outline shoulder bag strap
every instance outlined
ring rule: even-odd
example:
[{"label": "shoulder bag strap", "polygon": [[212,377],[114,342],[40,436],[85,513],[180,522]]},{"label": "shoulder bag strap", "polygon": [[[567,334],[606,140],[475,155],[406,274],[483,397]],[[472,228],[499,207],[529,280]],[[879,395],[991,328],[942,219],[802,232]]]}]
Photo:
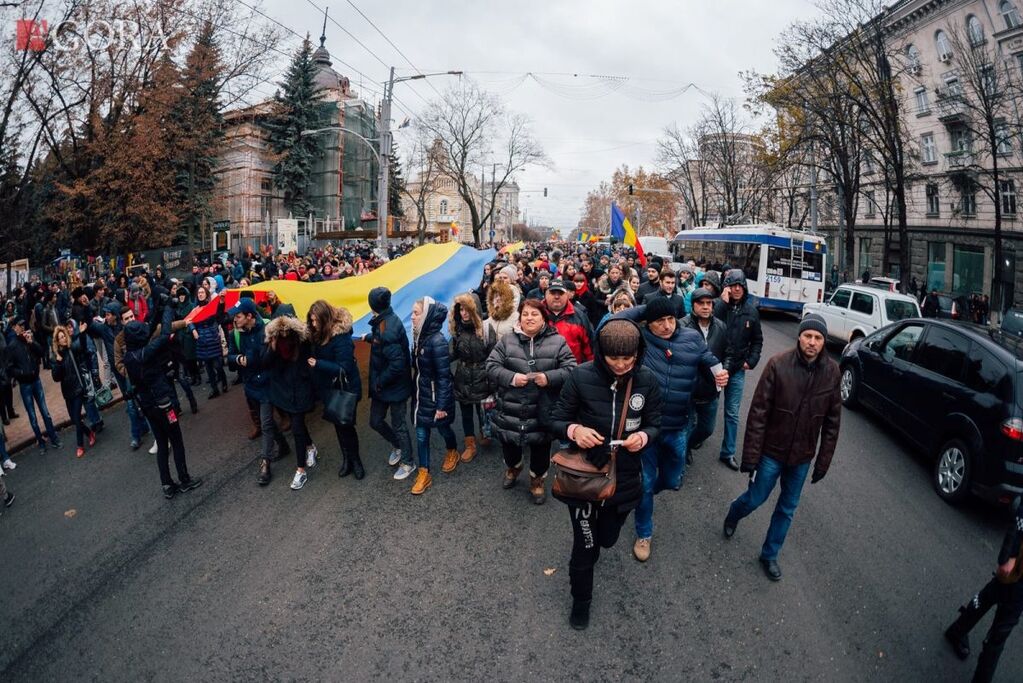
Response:
[{"label": "shoulder bag strap", "polygon": [[630,377],[626,387],[625,396],[624,400],[617,432],[616,440],[621,440],[623,435],[626,421],[626,417],[629,405],[629,401],[631,394],[631,390],[633,383],[632,377]]}]

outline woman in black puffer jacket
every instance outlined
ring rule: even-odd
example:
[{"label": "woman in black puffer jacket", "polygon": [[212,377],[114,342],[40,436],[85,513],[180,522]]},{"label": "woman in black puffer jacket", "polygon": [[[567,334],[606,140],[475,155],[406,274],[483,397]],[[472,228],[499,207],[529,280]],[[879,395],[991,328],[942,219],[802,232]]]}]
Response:
[{"label": "woman in black puffer jacket", "polygon": [[430,471],[430,430],[435,426],[445,441],[446,453],[442,468],[443,472],[452,472],[457,465],[459,457],[456,440],[451,425],[454,418],[454,398],[448,345],[441,332],[447,313],[445,306],[428,296],[415,302],[412,313],[413,331],[413,379],[414,391],[411,411],[417,439],[419,470],[411,492],[414,496],[421,494],[433,483]]},{"label": "woman in black puffer jacket", "polygon": [[[601,549],[614,546],[630,511],[639,504],[642,493],[642,471],[640,451],[656,438],[661,423],[661,396],[656,376],[642,365],[644,342],[638,326],[632,321],[611,319],[598,332],[594,349],[594,360],[580,365],[571,373],[552,412],[552,430],[557,437],[572,440],[594,466],[603,466],[612,455],[611,440],[621,440],[616,456],[616,489],[614,495],[602,504],[564,498],[569,508],[573,529],[573,546],[569,566],[569,572],[573,603],[570,622],[574,629],[585,629],[588,625],[593,583],[593,569]],[[624,432],[618,437],[618,426],[625,410]]]},{"label": "woman in black puffer jacket", "polygon": [[[461,462],[467,463],[472,461],[477,451],[474,417],[483,428],[482,402],[490,395],[490,390],[485,362],[496,341],[496,334],[486,333],[478,311],[477,302],[473,294],[465,293],[455,298],[449,321],[451,336],[449,348],[451,362],[456,363],[454,375],[454,396],[459,405],[465,443],[465,447],[460,457]],[[481,443],[486,444],[481,438]]]},{"label": "woman in black puffer jacket", "polygon": [[524,447],[530,446],[530,492],[537,505],[545,501],[545,477],[549,467],[551,438],[545,424],[546,418],[571,370],[576,366],[575,358],[563,337],[545,323],[547,311],[542,302],[533,298],[522,301],[516,331],[502,337],[487,360],[487,371],[492,383],[496,387],[497,403],[493,418],[494,431],[502,444],[506,469],[502,486],[507,490],[514,486],[522,469]]},{"label": "woman in black puffer jacket", "polygon": [[95,433],[86,427],[82,413],[87,392],[86,377],[91,371],[88,363],[89,355],[83,344],[84,336],[80,335],[73,341],[67,327],[58,325],[54,330],[53,343],[54,362],[52,368],[52,379],[59,383],[69,417],[76,430],[76,438],[77,444],[76,457],[80,458],[85,456],[85,443],[87,438],[91,448],[95,444],[96,438]]}]

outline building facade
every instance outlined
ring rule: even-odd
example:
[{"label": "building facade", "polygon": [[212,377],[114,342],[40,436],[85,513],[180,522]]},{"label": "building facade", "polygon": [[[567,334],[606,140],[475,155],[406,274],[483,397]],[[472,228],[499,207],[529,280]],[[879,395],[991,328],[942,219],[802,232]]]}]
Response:
[{"label": "building facade", "polygon": [[[325,36],[321,36],[319,48],[312,54],[317,70],[315,78],[320,97],[319,114],[315,135],[320,148],[311,173],[307,196],[313,207],[313,222],[304,235],[311,238],[316,232],[335,232],[364,228],[376,228],[379,165],[370,144],[377,136],[377,119],[373,106],[351,89],[350,80],[334,71],[325,43]],[[265,123],[273,113],[273,102],[267,101],[225,114],[225,141],[219,158],[217,183],[214,192],[215,220],[229,222],[233,244],[257,246],[274,242],[274,227],[278,218],[288,218],[283,192],[273,184],[274,156],[269,145],[269,135]],[[351,132],[324,129],[344,128]]]},{"label": "building facade", "polygon": [[[425,193],[426,236],[446,241],[450,239],[469,244],[473,243],[472,220],[468,205],[461,197],[453,180],[441,174],[435,173]],[[514,235],[513,225],[519,221],[519,186],[513,181],[508,181],[498,189],[493,217],[494,238],[490,237],[490,222],[481,230],[480,239],[483,244],[510,240]],[[406,181],[407,193],[402,198],[405,217],[403,221],[406,230],[416,230],[418,223],[419,210],[412,197],[419,197],[424,174],[420,173]],[[469,182],[478,207],[484,207],[483,214],[489,209],[492,185],[488,182],[482,185],[474,178]]]},{"label": "building facade", "polygon": [[[906,186],[911,273],[898,273],[898,234],[893,201],[877,162],[867,153],[861,164],[861,188],[855,226],[855,252],[848,255],[854,279],[864,273],[916,279],[930,289],[957,294],[993,294],[994,272],[995,201],[1000,202],[1005,306],[1023,301],[1023,204],[1016,197],[1023,188],[1023,138],[1019,135],[1023,102],[1023,21],[1014,0],[903,0],[890,7],[884,19],[888,42],[903,61],[899,66],[900,91],[904,99],[903,120],[910,171]],[[971,84],[986,88],[1014,89],[1002,92],[998,144],[994,151],[973,133],[978,127],[976,107],[970,107]],[[838,230],[834,196],[821,187],[821,230],[829,236],[829,252],[835,256]],[[996,189],[989,174],[996,159],[1002,177]],[[882,273],[886,249],[893,272]]]}]

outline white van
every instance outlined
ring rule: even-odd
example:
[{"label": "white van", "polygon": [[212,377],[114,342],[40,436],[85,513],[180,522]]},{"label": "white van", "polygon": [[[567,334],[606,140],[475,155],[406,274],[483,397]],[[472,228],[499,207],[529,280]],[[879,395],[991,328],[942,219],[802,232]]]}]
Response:
[{"label": "white van", "polygon": [[666,263],[672,260],[671,253],[668,244],[667,238],[652,236],[640,236],[639,242],[647,258],[655,255],[660,257]]}]

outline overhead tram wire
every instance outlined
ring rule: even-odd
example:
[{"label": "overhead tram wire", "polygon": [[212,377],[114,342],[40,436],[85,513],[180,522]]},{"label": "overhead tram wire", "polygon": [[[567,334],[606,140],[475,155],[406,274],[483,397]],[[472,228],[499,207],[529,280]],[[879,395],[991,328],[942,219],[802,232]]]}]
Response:
[{"label": "overhead tram wire", "polygon": [[[387,42],[409,65],[419,75],[423,75],[423,72],[415,66],[405,53],[351,0],[346,0],[347,3],[384,38]],[[427,83],[439,97],[444,97],[432,82],[427,79]]]}]

